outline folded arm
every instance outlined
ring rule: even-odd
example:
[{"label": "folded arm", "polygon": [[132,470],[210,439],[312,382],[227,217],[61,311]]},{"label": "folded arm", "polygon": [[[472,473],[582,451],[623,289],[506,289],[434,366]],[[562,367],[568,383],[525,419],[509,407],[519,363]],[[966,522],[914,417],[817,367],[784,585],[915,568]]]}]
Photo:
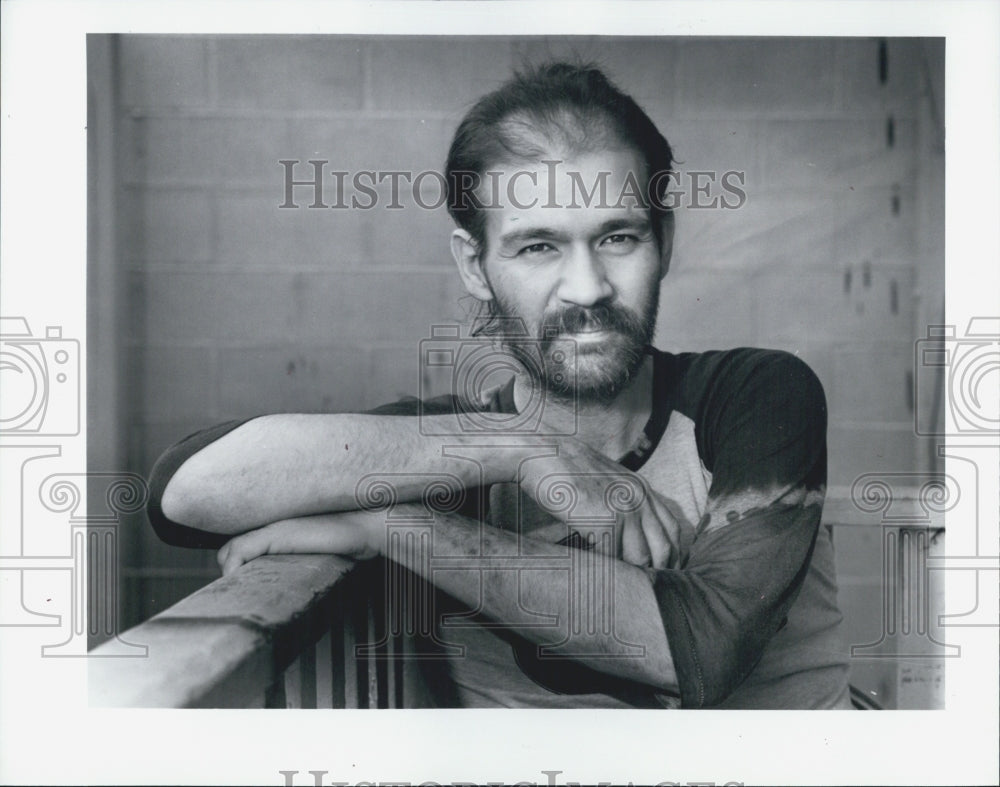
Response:
[{"label": "folded arm", "polygon": [[284,519],[360,508],[356,490],[360,480],[371,474],[404,474],[393,484],[400,500],[416,500],[423,492],[427,482],[418,478],[421,473],[449,474],[466,488],[511,480],[515,474],[519,453],[503,435],[492,440],[504,449],[481,455],[481,461],[472,462],[449,455],[443,448],[484,442],[484,435],[433,436],[425,419],[362,414],[266,415],[241,423],[233,422],[196,434],[167,451],[152,470],[150,518],[161,537],[170,543],[198,546],[218,546],[220,541],[205,534],[229,536]]},{"label": "folded arm", "polygon": [[[234,538],[218,554],[226,574],[263,553],[330,552],[364,558],[381,553],[433,583],[438,588],[525,639],[541,646],[559,645],[573,660],[602,672],[650,686],[657,690],[677,693],[677,680],[650,575],[644,570],[597,551],[582,550],[551,542],[559,535],[558,527],[535,531],[547,541],[486,526],[457,514],[435,513],[433,523],[432,557],[413,549],[400,549],[387,543],[385,510],[330,514],[283,521]],[[392,521],[421,521],[427,510],[421,505],[401,505],[394,508]],[[555,625],[538,626],[538,615],[554,615]]]}]

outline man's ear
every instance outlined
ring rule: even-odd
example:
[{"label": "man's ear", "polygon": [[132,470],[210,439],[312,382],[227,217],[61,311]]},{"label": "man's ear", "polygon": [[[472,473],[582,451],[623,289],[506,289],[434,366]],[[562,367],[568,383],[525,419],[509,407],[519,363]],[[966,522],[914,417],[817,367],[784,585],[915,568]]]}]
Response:
[{"label": "man's ear", "polygon": [[674,211],[669,211],[660,216],[661,234],[661,239],[660,262],[661,270],[660,279],[662,280],[668,273],[673,250],[674,230]]},{"label": "man's ear", "polygon": [[458,268],[463,283],[470,295],[481,301],[489,301],[493,299],[493,294],[482,266],[482,262],[480,254],[480,246],[465,229],[456,229],[451,235],[451,251]]}]

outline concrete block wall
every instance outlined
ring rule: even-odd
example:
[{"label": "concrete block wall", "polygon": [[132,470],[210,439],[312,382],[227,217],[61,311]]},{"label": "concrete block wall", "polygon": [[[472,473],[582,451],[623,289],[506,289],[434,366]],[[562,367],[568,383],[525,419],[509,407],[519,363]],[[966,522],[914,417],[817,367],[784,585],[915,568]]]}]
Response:
[{"label": "concrete block wall", "polygon": [[[128,278],[132,329],[127,336],[131,469],[145,473],[164,447],[206,424],[265,412],[361,409],[419,390],[417,343],[435,323],[462,320],[465,309],[446,243],[451,224],[444,210],[421,210],[403,195],[404,209],[376,210],[308,209],[312,189],[296,188],[297,209],[284,209],[284,159],[298,160],[296,179],[311,177],[308,159],[328,160],[327,169],[420,171],[441,168],[453,128],[474,99],[499,84],[519,64],[566,56],[597,61],[642,103],[673,145],[681,171],[745,172],[746,204],[736,210],[680,210],[673,266],[662,290],[657,346],[682,351],[756,344],[795,351],[812,365],[825,385],[830,407],[830,483],[845,488],[861,472],[912,470],[925,451],[912,430],[913,340],[923,334],[929,294],[943,296],[943,268],[916,217],[944,221],[935,193],[937,160],[927,153],[927,58],[942,48],[910,40],[838,39],[779,40],[543,38],[188,37],[122,36],[118,45],[120,258]],[[214,556],[163,547],[148,531],[126,542],[126,576],[133,583],[128,623],[148,616],[215,574]]]}]

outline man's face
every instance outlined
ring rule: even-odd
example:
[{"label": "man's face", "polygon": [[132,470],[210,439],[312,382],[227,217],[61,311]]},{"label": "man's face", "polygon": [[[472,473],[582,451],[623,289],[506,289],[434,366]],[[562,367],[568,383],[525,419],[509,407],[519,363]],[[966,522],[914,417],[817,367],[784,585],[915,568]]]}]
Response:
[{"label": "man's face", "polygon": [[[539,341],[527,351],[535,360],[541,350],[541,376],[538,362],[524,356],[522,365],[557,396],[609,402],[632,378],[641,364],[655,327],[659,288],[669,255],[661,255],[647,208],[628,195],[619,201],[620,193],[632,194],[626,179],[644,185],[644,170],[637,154],[628,150],[605,150],[560,160],[558,165],[538,163],[499,167],[500,207],[486,210],[487,247],[479,262],[504,322],[522,320],[528,336]],[[581,187],[589,193],[604,179],[608,196],[602,201],[599,189],[588,202]],[[523,354],[524,342],[506,341],[514,354]]]}]

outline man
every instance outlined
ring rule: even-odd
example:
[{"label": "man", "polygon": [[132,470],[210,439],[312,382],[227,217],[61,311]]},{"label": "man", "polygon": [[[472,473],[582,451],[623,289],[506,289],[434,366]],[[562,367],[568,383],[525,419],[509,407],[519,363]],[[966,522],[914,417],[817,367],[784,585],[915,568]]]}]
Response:
[{"label": "man", "polygon": [[[169,449],[153,470],[149,514],[154,527],[168,543],[218,547],[224,573],[267,552],[331,552],[365,559],[381,553],[434,586],[433,639],[447,657],[445,674],[432,680],[432,703],[462,706],[848,708],[846,658],[840,640],[830,533],[819,525],[826,476],[825,401],[820,383],[804,364],[786,353],[749,349],[675,356],[651,348],[660,284],[670,265],[674,222],[668,195],[671,148],[644,112],[596,69],[555,63],[516,77],[477,103],[455,132],[447,167],[449,210],[457,223],[450,245],[465,287],[483,305],[476,329],[518,362],[514,378],[478,402],[461,395],[395,403],[366,414],[272,415],[206,430]],[[461,500],[434,506],[429,548],[393,549],[387,536],[388,515],[365,490],[372,479],[390,481],[397,509],[426,497],[429,478],[453,479]],[[505,429],[511,418],[534,408],[541,413],[533,429]],[[480,429],[454,429],[456,419],[477,417]],[[416,521],[426,512],[426,500],[412,511]]]}]

